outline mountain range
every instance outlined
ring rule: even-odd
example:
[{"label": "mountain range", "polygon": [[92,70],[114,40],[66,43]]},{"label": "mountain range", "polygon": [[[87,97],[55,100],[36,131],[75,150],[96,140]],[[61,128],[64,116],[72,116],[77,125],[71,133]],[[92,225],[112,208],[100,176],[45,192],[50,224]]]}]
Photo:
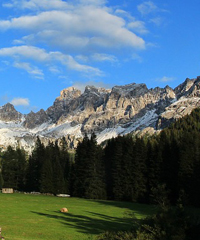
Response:
[{"label": "mountain range", "polygon": [[159,87],[148,89],[145,84],[136,84],[134,83],[122,86],[115,86],[111,89],[97,88],[93,86],[86,86],[83,93],[74,87],[70,87],[61,91],[60,96],[56,98],[53,104],[46,111],[42,109],[36,113],[22,114],[16,110],[12,104],[8,103],[0,108],[0,147],[4,148],[10,145],[14,147],[22,147],[27,151],[32,151],[38,135],[43,142],[58,140],[65,136],[70,148],[76,148],[78,141],[87,133],[95,132],[97,136],[97,142],[100,143],[110,138],[134,132],[142,134],[152,134],[168,126],[172,122],[179,118],[191,113],[193,109],[200,106],[200,77],[193,79],[188,78],[181,84],[173,89],[168,86],[164,88]]}]

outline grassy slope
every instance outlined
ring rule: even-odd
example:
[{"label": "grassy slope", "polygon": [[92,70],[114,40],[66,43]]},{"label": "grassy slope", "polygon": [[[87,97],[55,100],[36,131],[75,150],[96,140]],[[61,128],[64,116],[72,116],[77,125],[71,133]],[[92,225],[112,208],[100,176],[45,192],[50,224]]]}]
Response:
[{"label": "grassy slope", "polygon": [[[153,208],[146,205],[135,204],[131,203],[107,201],[96,201],[74,198],[62,198],[37,195],[39,196],[19,194],[0,194],[0,227],[2,227],[2,235],[8,240],[38,240],[36,239],[47,240],[55,239],[58,240],[78,240],[93,239],[96,235],[105,231],[106,230],[125,230],[130,228],[131,221],[125,213],[133,210],[137,218],[140,218],[152,213]],[[67,207],[69,211],[68,213],[61,213],[60,210],[63,207]]]}]

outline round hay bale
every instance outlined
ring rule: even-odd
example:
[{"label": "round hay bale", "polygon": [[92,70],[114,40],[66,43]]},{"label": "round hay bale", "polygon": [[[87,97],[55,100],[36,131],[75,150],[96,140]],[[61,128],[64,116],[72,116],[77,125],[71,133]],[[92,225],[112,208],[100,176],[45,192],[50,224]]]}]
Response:
[{"label": "round hay bale", "polygon": [[61,208],[61,210],[60,211],[64,213],[68,212],[68,209],[66,208]]}]

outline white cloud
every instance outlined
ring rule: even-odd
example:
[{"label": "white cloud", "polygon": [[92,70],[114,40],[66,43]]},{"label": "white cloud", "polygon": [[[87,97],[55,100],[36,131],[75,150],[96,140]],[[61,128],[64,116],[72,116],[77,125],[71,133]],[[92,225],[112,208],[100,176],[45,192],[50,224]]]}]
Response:
[{"label": "white cloud", "polygon": [[69,4],[61,0],[28,0],[30,1],[24,0],[12,0],[12,2],[10,3],[4,3],[3,6],[9,8],[15,8],[26,9],[35,10],[42,9],[46,10],[51,9],[67,9],[71,6]]},{"label": "white cloud", "polygon": [[165,76],[159,79],[157,79],[157,81],[165,83],[170,82],[175,80],[175,78],[173,77],[167,77]]},{"label": "white cloud", "polygon": [[97,53],[93,55],[92,54],[92,59],[96,61],[103,62],[104,61],[113,62],[117,62],[118,61],[116,57],[112,55],[106,54],[101,54]]},{"label": "white cloud", "polygon": [[125,16],[129,16],[129,13],[127,11],[120,9],[116,9],[115,13],[119,15]]},{"label": "white cloud", "polygon": [[80,2],[80,4],[87,5],[98,5],[96,6],[100,5],[103,5],[108,2],[106,1],[108,0],[80,0],[77,2]]},{"label": "white cloud", "polygon": [[143,15],[147,15],[158,10],[158,7],[151,1],[147,1],[137,6],[138,11]]},{"label": "white cloud", "polygon": [[[58,62],[63,65],[69,69],[73,70],[87,74],[89,74],[97,76],[101,76],[102,72],[97,68],[92,67],[87,65],[83,65],[77,62],[72,56],[63,54],[60,52],[47,52],[43,49],[31,46],[14,46],[16,47],[4,48],[0,49],[0,56],[6,56],[11,57],[15,59],[26,59],[48,63]],[[16,67],[21,68],[27,71],[31,74],[43,75],[42,74],[42,73],[39,69],[35,67],[31,67],[31,65],[26,62],[27,63],[19,63],[19,61],[13,65]]]},{"label": "white cloud", "polygon": [[159,26],[163,23],[163,19],[161,17],[158,17],[150,19],[150,22],[154,23],[155,25]]},{"label": "white cloud", "polygon": [[50,66],[49,69],[49,71],[55,74],[61,73],[61,71],[55,66]]},{"label": "white cloud", "polygon": [[126,47],[140,49],[145,48],[145,41],[128,29],[126,27],[126,23],[124,19],[113,14],[104,7],[98,7],[94,5],[79,5],[81,6],[74,5],[73,8],[67,11],[56,10],[40,12],[40,14],[23,16],[9,20],[0,20],[0,28],[5,30],[12,29],[21,29],[31,33],[30,35],[24,36],[23,40],[28,44],[30,44],[29,40],[37,42],[44,42],[51,46],[55,46],[64,48],[68,50],[72,48],[73,50],[77,48],[80,50],[91,50],[95,48],[113,49]]},{"label": "white cloud", "polygon": [[89,61],[89,57],[84,55],[77,55],[75,58],[80,61],[83,62],[88,62]]},{"label": "white cloud", "polygon": [[27,106],[25,107],[29,106],[30,102],[29,104],[29,99],[27,98],[14,98],[10,103],[14,105],[15,106]]},{"label": "white cloud", "polygon": [[37,78],[43,79],[44,73],[43,75],[43,71],[38,68],[39,67],[33,66],[29,63],[25,62],[15,62],[13,65],[14,67],[22,69],[26,71],[30,74],[36,77]]},{"label": "white cloud", "polygon": [[37,47],[31,46],[14,46],[16,47],[0,48],[0,56],[9,56],[14,58],[15,57],[20,57],[20,56],[28,59],[32,59],[38,61],[48,61],[49,59],[49,54],[43,49]]},{"label": "white cloud", "polygon": [[[73,70],[91,76],[103,76],[103,72],[96,67],[91,66],[94,61],[100,61],[115,62],[118,60],[116,55],[127,50],[132,54],[138,50],[143,50],[147,47],[144,39],[137,35],[147,33],[145,25],[142,21],[136,21],[134,17],[128,12],[112,7],[106,7],[107,0],[70,0],[66,1],[62,0],[8,0],[3,5],[4,7],[17,9],[17,17],[13,17],[9,16],[9,18],[0,20],[0,31],[12,31],[19,32],[19,35],[13,34],[12,44],[16,46],[10,47],[5,47],[0,49],[0,57],[8,57],[13,58],[15,67],[23,69],[33,76],[41,78],[44,77],[44,73],[36,63],[45,63],[44,65],[51,73],[59,73],[61,70],[60,65],[68,70]],[[45,49],[40,47],[45,45]]]},{"label": "white cloud", "polygon": [[123,19],[127,19],[129,21],[134,21],[135,19],[135,17],[134,17],[130,14],[131,13],[121,9],[116,9],[115,12],[116,15],[123,18]]},{"label": "white cloud", "polygon": [[62,63],[67,65],[67,67],[73,70],[80,71],[78,72],[83,72],[90,75],[100,76],[103,75],[102,71],[101,71],[97,68],[91,67],[87,65],[82,65],[77,62],[74,58],[70,56],[66,56],[65,58],[64,56]]},{"label": "white cloud", "polygon": [[132,29],[136,32],[142,34],[147,34],[149,32],[146,28],[145,26],[145,22],[141,21],[133,21],[129,23],[128,26],[129,29]]}]

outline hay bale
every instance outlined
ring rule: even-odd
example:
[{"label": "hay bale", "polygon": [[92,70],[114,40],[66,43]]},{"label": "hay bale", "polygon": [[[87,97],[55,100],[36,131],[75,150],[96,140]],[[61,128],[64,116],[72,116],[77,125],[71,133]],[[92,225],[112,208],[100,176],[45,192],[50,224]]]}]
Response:
[{"label": "hay bale", "polygon": [[68,209],[66,208],[61,208],[61,210],[60,211],[64,213],[68,212]]}]

